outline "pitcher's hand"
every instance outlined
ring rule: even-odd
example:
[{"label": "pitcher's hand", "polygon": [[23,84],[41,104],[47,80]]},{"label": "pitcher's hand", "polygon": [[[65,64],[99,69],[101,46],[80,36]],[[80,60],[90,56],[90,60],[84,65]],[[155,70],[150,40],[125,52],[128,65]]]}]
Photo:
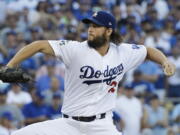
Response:
[{"label": "pitcher's hand", "polygon": [[170,76],[174,75],[174,74],[176,70],[176,69],[175,65],[171,62],[167,60],[168,61],[165,61],[162,65],[163,70],[165,75],[168,76]]}]

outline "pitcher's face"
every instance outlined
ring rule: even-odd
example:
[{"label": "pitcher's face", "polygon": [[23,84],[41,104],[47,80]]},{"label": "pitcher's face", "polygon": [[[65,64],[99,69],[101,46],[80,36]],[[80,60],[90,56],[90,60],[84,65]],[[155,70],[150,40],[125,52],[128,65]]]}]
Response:
[{"label": "pitcher's face", "polygon": [[88,45],[93,48],[98,48],[102,46],[108,42],[108,35],[106,34],[107,28],[102,26],[101,26],[91,23],[90,25],[89,23],[88,34]]}]

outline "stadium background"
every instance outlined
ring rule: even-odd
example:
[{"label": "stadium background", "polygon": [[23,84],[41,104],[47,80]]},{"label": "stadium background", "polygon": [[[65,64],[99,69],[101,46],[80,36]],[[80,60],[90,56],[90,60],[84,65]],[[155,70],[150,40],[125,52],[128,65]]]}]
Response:
[{"label": "stadium background", "polygon": [[[82,18],[91,15],[94,11],[104,10],[109,11],[117,18],[117,30],[122,36],[124,42],[136,44],[143,44],[147,46],[155,47],[163,51],[168,57],[175,64],[177,68],[176,74],[170,78],[165,77],[159,65],[146,61],[139,67],[127,73],[123,81],[119,83],[118,98],[125,93],[127,89],[133,89],[133,95],[137,97],[142,104],[142,116],[143,120],[140,124],[142,134],[157,135],[155,134],[168,135],[180,135],[180,121],[180,13],[180,1],[176,0],[0,0],[0,65],[3,66],[9,61],[20,48],[36,40],[48,40],[46,39],[57,40],[62,39],[84,41],[87,37],[87,27],[80,22]],[[0,135],[7,135],[19,128],[32,123],[49,119],[53,119],[59,116],[63,97],[64,85],[64,65],[50,56],[45,56],[42,54],[38,54],[22,62],[21,66],[36,78],[36,84],[8,84],[0,82]],[[122,114],[115,110],[114,117],[114,121],[118,128],[123,123],[127,126],[126,121],[123,121]],[[152,109],[154,105],[161,110],[154,113],[148,113],[148,109]],[[164,120],[157,121],[162,116]],[[130,108],[132,111],[134,108]]]}]

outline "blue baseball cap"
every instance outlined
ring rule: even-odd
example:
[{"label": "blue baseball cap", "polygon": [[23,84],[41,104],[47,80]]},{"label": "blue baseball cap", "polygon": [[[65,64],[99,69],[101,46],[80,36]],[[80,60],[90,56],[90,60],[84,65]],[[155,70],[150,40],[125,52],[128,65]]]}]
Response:
[{"label": "blue baseball cap", "polygon": [[45,98],[45,94],[42,92],[37,90],[35,93],[35,95],[41,99],[44,99]]},{"label": "blue baseball cap", "polygon": [[92,23],[102,26],[109,28],[112,28],[114,31],[116,27],[116,21],[115,17],[111,14],[107,12],[103,11],[97,11],[99,12],[95,12],[92,16],[82,19],[82,22],[87,24]]},{"label": "blue baseball cap", "polygon": [[158,100],[159,99],[158,95],[154,94],[150,96],[149,98],[150,102],[152,100]]},{"label": "blue baseball cap", "polygon": [[7,36],[12,35],[16,36],[17,34],[17,32],[13,30],[11,30],[6,33]]},{"label": "blue baseball cap", "polygon": [[53,99],[61,99],[61,94],[59,93],[54,93],[53,95]]},{"label": "blue baseball cap", "polygon": [[1,117],[4,118],[5,118],[10,121],[14,120],[13,119],[13,117],[11,113],[9,112],[4,112]]},{"label": "blue baseball cap", "polygon": [[45,62],[45,65],[49,67],[54,67],[56,65],[56,61],[54,60],[49,60]]},{"label": "blue baseball cap", "polygon": [[0,88],[0,95],[6,95],[7,94],[7,90],[1,90]]},{"label": "blue baseball cap", "polygon": [[127,90],[133,90],[134,89],[134,85],[133,87],[132,83],[127,83],[129,84],[125,84],[124,88]]}]

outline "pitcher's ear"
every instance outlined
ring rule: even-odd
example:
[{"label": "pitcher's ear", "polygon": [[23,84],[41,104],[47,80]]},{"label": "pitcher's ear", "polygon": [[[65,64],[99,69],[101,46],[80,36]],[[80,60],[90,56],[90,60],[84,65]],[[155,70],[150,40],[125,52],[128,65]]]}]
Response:
[{"label": "pitcher's ear", "polygon": [[113,31],[112,28],[108,28],[107,27],[106,32],[109,37],[111,35]]}]

